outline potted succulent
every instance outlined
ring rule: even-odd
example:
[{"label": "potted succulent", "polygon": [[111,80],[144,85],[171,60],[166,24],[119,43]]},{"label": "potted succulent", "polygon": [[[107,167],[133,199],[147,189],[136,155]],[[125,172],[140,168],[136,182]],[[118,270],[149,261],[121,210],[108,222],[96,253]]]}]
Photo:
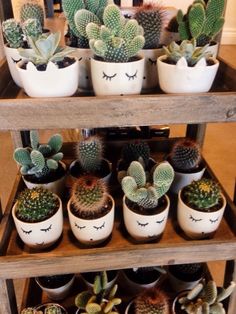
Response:
[{"label": "potted succulent", "polygon": [[109,237],[113,229],[115,204],[113,198],[107,192],[107,187],[104,181],[90,175],[86,175],[78,178],[77,181],[72,185],[71,196],[67,206],[70,225],[74,235],[81,243],[89,245],[94,245],[104,241]]},{"label": "potted succulent", "polygon": [[195,141],[188,138],[184,138],[186,139],[181,139],[175,142],[171,149],[170,153],[168,157],[168,160],[174,169],[175,175],[173,182],[170,188],[171,192],[178,194],[179,190],[185,186],[189,184],[194,180],[198,180],[202,178],[205,170],[205,166],[202,161],[200,145]]},{"label": "potted succulent", "polygon": [[18,234],[23,242],[28,246],[38,249],[43,249],[54,244],[58,240],[62,233],[63,227],[63,219],[62,204],[60,198],[55,194],[43,188],[34,188],[32,189],[26,189],[21,192],[17,198],[17,200],[12,210],[12,214]]},{"label": "potted succulent", "polygon": [[197,181],[194,181],[179,191],[178,197],[177,216],[178,222],[181,228],[187,236],[193,239],[200,239],[210,237],[212,236],[219,226],[223,216],[226,204],[226,200],[220,189],[219,185],[211,179],[203,178]]},{"label": "potted succulent", "polygon": [[99,26],[95,23],[88,23],[86,30],[87,35],[89,39],[89,44],[96,57],[91,59],[91,70],[93,87],[96,95],[113,95],[138,94],[141,92],[143,76],[144,62],[144,58],[136,55],[144,45],[143,28],[139,26],[136,20],[124,18],[118,6],[111,4],[104,9],[103,19],[104,25]]},{"label": "potted succulent", "polygon": [[223,304],[221,302],[225,299],[234,291],[236,284],[232,281],[227,288],[220,288],[218,289],[215,282],[211,280],[207,282],[205,281],[199,283],[189,291],[182,292],[176,297],[173,303],[172,310],[173,314],[211,314],[209,313],[226,314]]},{"label": "potted succulent", "polygon": [[163,46],[165,53],[164,55],[159,57],[157,61],[157,66],[160,88],[166,93],[191,93],[208,92],[212,85],[219,66],[219,62],[217,59],[210,57],[207,51],[208,44],[202,48],[197,48],[195,39],[189,41],[184,39],[179,46],[177,43],[173,42],[167,47]]},{"label": "potted succulent", "polygon": [[21,313],[22,314],[67,314],[67,312],[65,308],[58,304],[54,303],[46,303],[41,305],[40,305],[34,308],[32,307],[28,307],[22,310]]},{"label": "potted succulent", "polygon": [[122,180],[121,184],[124,192],[123,205],[123,209],[124,223],[127,230],[131,237],[138,241],[148,241],[156,239],[162,234],[166,225],[170,203],[168,196],[164,194],[168,191],[174,177],[174,170],[168,162],[164,162],[156,166],[152,176],[152,180],[147,181],[145,171],[142,165],[138,161],[133,161],[128,168],[127,175]]},{"label": "potted succulent", "polygon": [[142,87],[144,89],[151,89],[157,87],[158,83],[158,80],[156,68],[157,58],[163,54],[162,46],[160,40],[164,27],[165,14],[165,10],[159,4],[155,4],[150,2],[137,7],[136,11],[133,17],[143,28],[144,32],[145,44],[141,52],[144,54],[145,61],[144,66],[143,82]]},{"label": "potted succulent", "polygon": [[17,63],[17,67],[25,92],[31,97],[60,97],[71,96],[76,92],[78,85],[78,60],[73,57],[68,57],[72,50],[73,49],[59,47],[59,45],[61,34],[60,32],[50,34],[49,36],[42,36],[37,39],[31,37],[27,37],[32,50],[18,49],[21,56],[28,60]]},{"label": "potted succulent", "polygon": [[66,172],[66,168],[65,164],[61,162],[64,153],[60,152],[62,145],[62,138],[60,134],[54,134],[49,140],[47,144],[39,144],[39,136],[37,131],[31,129],[30,133],[30,137],[31,147],[21,148],[16,148],[13,155],[14,160],[21,166],[20,170],[23,179],[25,183],[28,188],[38,187],[40,186],[47,189],[56,194],[61,195],[63,191],[64,187],[65,178]]},{"label": "potted succulent", "polygon": [[192,4],[189,7],[186,14],[183,14],[182,10],[179,10],[177,14],[178,31],[180,36],[180,40],[190,40],[195,37],[198,46],[202,47],[209,43],[208,49],[215,58],[218,51],[218,45],[214,41],[215,37],[221,30],[224,24],[224,19],[223,15],[225,6],[225,0],[209,0],[206,4],[206,1],[202,0],[194,0]]},{"label": "potted succulent", "polygon": [[93,291],[84,291],[78,294],[75,299],[75,305],[79,308],[77,313],[98,314],[118,314],[118,313],[115,307],[121,303],[121,299],[116,297],[115,296],[118,286],[115,284],[107,296],[107,276],[106,272],[102,272],[102,274],[96,276],[94,282],[93,287]]},{"label": "potted succulent", "polygon": [[[80,275],[83,280],[88,288],[89,289],[93,289],[95,277],[101,273],[99,272],[86,272],[84,273],[80,273]],[[108,270],[107,272],[106,270],[107,280],[107,284],[106,286],[107,294],[111,288],[115,285],[115,283],[117,280],[119,272],[116,270]]]}]

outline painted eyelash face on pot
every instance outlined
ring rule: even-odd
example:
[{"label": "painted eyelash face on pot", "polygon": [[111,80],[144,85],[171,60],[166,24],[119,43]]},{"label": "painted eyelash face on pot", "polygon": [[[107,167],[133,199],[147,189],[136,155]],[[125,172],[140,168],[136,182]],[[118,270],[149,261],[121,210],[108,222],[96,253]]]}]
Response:
[{"label": "painted eyelash face on pot", "polygon": [[[110,81],[117,77],[122,76],[117,73],[112,74],[110,75],[109,73],[109,75],[103,71],[103,76],[101,77],[107,81]],[[138,70],[137,69],[134,73],[130,74],[125,72],[124,74],[125,74],[126,79],[128,79],[128,81],[133,80],[135,80],[137,77]],[[120,78],[121,80],[121,77]]]}]

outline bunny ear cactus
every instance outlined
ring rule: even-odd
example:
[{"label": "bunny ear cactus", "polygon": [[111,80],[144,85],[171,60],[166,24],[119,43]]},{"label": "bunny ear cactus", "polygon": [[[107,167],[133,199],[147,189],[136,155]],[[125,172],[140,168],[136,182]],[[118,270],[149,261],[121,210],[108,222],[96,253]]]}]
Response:
[{"label": "bunny ear cactus", "polygon": [[138,204],[142,208],[154,208],[158,206],[158,201],[169,189],[174,177],[174,172],[172,167],[168,162],[164,162],[158,165],[155,169],[153,173],[153,183],[146,182],[146,175],[143,167],[138,161],[133,161],[128,169],[128,175],[122,179],[122,188],[127,198],[131,201]]},{"label": "bunny ear cactus", "polygon": [[96,55],[102,57],[105,62],[128,62],[131,57],[135,56],[144,45],[145,41],[143,35],[143,28],[139,26],[136,20],[126,20],[122,15],[119,9],[116,5],[111,4],[106,7],[104,11],[103,18],[104,25],[100,26],[94,23],[89,23],[86,28],[86,32],[89,39],[89,43],[90,47]]},{"label": "bunny ear cactus", "polygon": [[14,19],[8,19],[2,23],[2,27],[3,35],[6,41],[10,48],[19,48],[23,46],[23,32],[20,23],[18,22]]}]

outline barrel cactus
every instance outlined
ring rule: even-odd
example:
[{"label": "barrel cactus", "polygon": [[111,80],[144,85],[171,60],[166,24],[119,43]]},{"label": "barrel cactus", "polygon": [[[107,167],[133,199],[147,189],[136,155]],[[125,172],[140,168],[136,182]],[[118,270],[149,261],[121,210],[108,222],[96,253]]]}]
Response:
[{"label": "barrel cactus", "polygon": [[139,26],[137,21],[133,19],[127,20],[123,17],[120,10],[118,6],[111,4],[106,7],[104,11],[103,17],[103,21],[104,25],[100,26],[94,23],[89,23],[86,28],[86,32],[89,39],[89,44],[94,54],[102,58],[106,62],[128,62],[130,58],[136,56],[139,50],[143,48],[145,41],[143,34],[143,28]]},{"label": "barrel cactus", "polygon": [[44,220],[50,217],[55,213],[58,208],[59,203],[58,199],[55,194],[45,189],[41,188],[35,188],[31,189],[25,189],[18,195],[17,199],[16,214],[17,218],[23,221],[28,222],[39,222]]},{"label": "barrel cactus", "polygon": [[18,22],[14,19],[8,19],[2,22],[2,27],[3,35],[7,43],[10,48],[18,48],[22,47],[24,43],[23,40],[23,32],[20,23]]},{"label": "barrel cactus", "polygon": [[210,211],[212,207],[218,204],[221,198],[221,191],[219,185],[214,181],[211,179],[203,178],[201,179],[193,182],[185,187],[183,191],[183,196],[187,204],[192,207],[203,211]]},{"label": "barrel cactus", "polygon": [[176,142],[173,146],[170,153],[170,160],[173,167],[178,170],[184,171],[188,171],[197,168],[201,160],[201,152],[200,147],[198,143],[190,139],[184,139]]},{"label": "barrel cactus", "polygon": [[38,19],[42,27],[43,27],[44,23],[44,11],[41,5],[40,5],[36,3],[32,3],[28,2],[23,4],[20,9],[20,18],[21,22],[25,22],[26,20],[31,18]]},{"label": "barrel cactus", "polygon": [[63,313],[61,307],[60,307],[56,304],[51,304],[47,306],[46,306],[44,310],[44,314],[61,314]]},{"label": "barrel cactus", "polygon": [[125,145],[124,146],[122,150],[122,159],[129,164],[133,161],[140,161],[140,158],[145,168],[147,166],[149,161],[150,155],[150,150],[149,145],[145,142],[141,141],[143,142],[132,143],[128,143]]},{"label": "barrel cactus", "polygon": [[30,307],[26,308],[24,308],[21,312],[21,314],[37,314],[38,313],[34,308]]},{"label": "barrel cactus", "polygon": [[134,16],[134,20],[135,18],[139,24],[143,27],[144,32],[145,44],[144,49],[154,49],[159,47],[160,45],[160,38],[164,25],[164,13],[165,15],[163,8],[161,8],[161,6],[153,4],[154,3],[150,3],[140,6]]},{"label": "barrel cactus", "polygon": [[22,24],[22,28],[23,32],[24,33],[26,37],[30,37],[34,39],[38,39],[42,34],[43,30],[42,31],[42,26],[39,21],[40,20],[34,19],[28,19]]},{"label": "barrel cactus", "polygon": [[168,162],[164,162],[158,165],[155,169],[153,173],[152,182],[147,182],[146,177],[145,171],[142,165],[138,161],[133,161],[130,165],[127,172],[128,175],[121,180],[122,188],[127,198],[131,201],[138,204],[142,208],[154,208],[158,205],[158,201],[168,190],[173,180],[174,176],[174,172],[172,167]]}]

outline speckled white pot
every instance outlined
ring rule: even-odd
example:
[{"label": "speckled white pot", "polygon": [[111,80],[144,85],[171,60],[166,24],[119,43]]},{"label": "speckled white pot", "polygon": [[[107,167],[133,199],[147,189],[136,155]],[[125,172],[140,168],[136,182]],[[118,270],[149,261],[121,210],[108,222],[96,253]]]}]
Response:
[{"label": "speckled white pot", "polygon": [[48,63],[46,71],[38,71],[32,62],[28,62],[26,69],[22,69],[21,66],[24,62],[24,61],[17,63],[17,69],[24,89],[28,96],[33,97],[61,97],[72,96],[76,91],[78,87],[79,74],[79,64],[77,59],[74,63],[67,67],[59,69],[54,63],[50,62]]},{"label": "speckled white pot", "polygon": [[223,216],[226,205],[226,200],[223,194],[221,194],[223,200],[223,204],[222,208],[216,211],[212,212],[204,212],[193,209],[184,203],[181,197],[181,189],[178,195],[177,216],[177,220],[181,228],[187,236],[193,239],[200,239],[205,238],[212,235],[216,230],[219,226]]},{"label": "speckled white pot", "polygon": [[22,221],[17,218],[15,213],[16,211],[17,201],[13,207],[12,212],[13,219],[18,233],[21,239],[27,246],[32,247],[38,249],[43,249],[50,246],[56,242],[59,238],[62,233],[63,229],[63,220],[62,203],[59,197],[57,196],[59,203],[59,207],[56,213],[51,217],[43,221],[31,223]]},{"label": "speckled white pot", "polygon": [[91,62],[91,71],[93,87],[94,91],[96,95],[119,95],[140,94],[142,86],[143,79],[144,63],[144,58],[140,56],[140,59],[136,61],[131,62],[119,63],[105,62],[93,59],[92,57]]},{"label": "speckled white pot", "polygon": [[88,245],[95,245],[102,242],[107,239],[112,232],[114,223],[115,203],[113,198],[109,194],[108,196],[112,202],[112,207],[110,211],[104,216],[97,219],[83,219],[76,216],[72,213],[71,208],[71,198],[67,205],[68,215],[71,229],[75,237],[82,243]]},{"label": "speckled white pot", "polygon": [[138,214],[129,209],[125,202],[126,196],[123,197],[123,213],[125,226],[128,232],[135,240],[140,241],[149,241],[156,238],[162,234],[165,228],[167,221],[170,204],[169,196],[165,195],[167,202],[167,207],[160,213],[153,215],[146,215]]}]

